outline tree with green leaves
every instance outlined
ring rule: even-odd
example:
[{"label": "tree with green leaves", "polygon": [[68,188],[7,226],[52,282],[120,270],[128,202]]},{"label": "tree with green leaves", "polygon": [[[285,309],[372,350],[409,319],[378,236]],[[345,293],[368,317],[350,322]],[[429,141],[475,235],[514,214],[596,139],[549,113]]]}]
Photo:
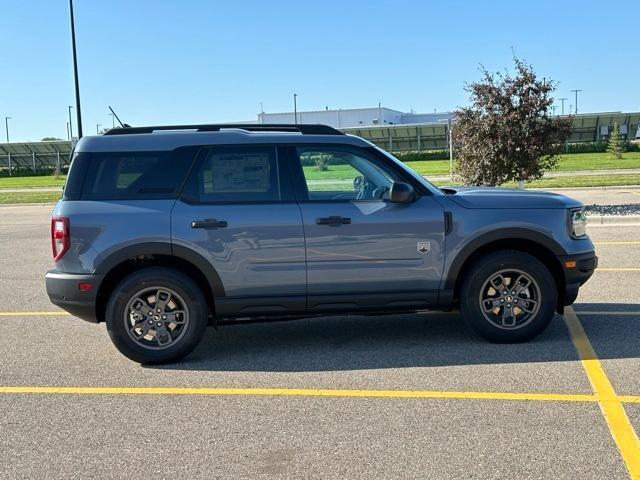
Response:
[{"label": "tree with green leaves", "polygon": [[571,131],[571,117],[557,117],[549,115],[556,83],[547,79],[539,79],[531,66],[518,58],[514,58],[515,74],[497,72],[493,73],[481,66],[482,79],[465,87],[470,94],[471,105],[455,111],[455,122],[452,133],[457,155],[457,174],[466,184],[495,186],[510,181],[521,182],[541,178],[545,171],[555,168],[563,145]]},{"label": "tree with green leaves", "polygon": [[615,121],[613,129],[609,138],[607,148],[607,152],[613,155],[617,159],[621,159],[625,148],[625,144],[620,132],[619,125]]}]

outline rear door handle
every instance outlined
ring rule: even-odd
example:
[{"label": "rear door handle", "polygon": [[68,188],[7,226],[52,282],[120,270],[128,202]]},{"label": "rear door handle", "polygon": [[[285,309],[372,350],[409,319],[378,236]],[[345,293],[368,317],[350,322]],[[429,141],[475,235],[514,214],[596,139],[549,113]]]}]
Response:
[{"label": "rear door handle", "polygon": [[316,219],[316,225],[322,225],[337,226],[347,224],[351,224],[351,219],[349,218],[338,216],[332,216],[328,217],[322,217]]},{"label": "rear door handle", "polygon": [[227,227],[227,222],[222,220],[212,219],[207,219],[203,220],[196,220],[191,222],[191,228],[212,229],[223,228]]}]

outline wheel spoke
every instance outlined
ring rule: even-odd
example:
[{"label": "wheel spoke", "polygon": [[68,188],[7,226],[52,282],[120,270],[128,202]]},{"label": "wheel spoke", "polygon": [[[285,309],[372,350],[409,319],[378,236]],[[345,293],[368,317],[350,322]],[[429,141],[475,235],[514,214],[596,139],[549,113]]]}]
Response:
[{"label": "wheel spoke", "polygon": [[[514,289],[515,295],[518,295],[528,288],[532,283],[531,279],[521,274],[518,278],[518,280],[516,281]],[[521,285],[520,280],[523,279],[526,283],[522,284]]]},{"label": "wheel spoke", "polygon": [[518,307],[522,310],[527,313],[533,313],[535,310],[538,304],[538,302],[534,300],[528,299],[527,299],[520,302],[519,301]]},{"label": "wheel spoke", "polygon": [[163,322],[165,322],[165,324],[173,323],[178,324],[183,324],[185,321],[186,316],[185,315],[185,311],[183,310],[175,310],[165,314],[166,318],[165,320],[163,317]]},{"label": "wheel spoke", "polygon": [[137,296],[131,304],[131,308],[135,311],[141,313],[145,315],[153,315],[153,310],[146,301]]},{"label": "wheel spoke", "polygon": [[[130,332],[135,338],[140,339],[144,338],[148,333],[149,331],[150,326],[147,322],[143,323],[141,323],[145,320],[142,321],[137,323],[130,328]],[[140,333],[136,330],[141,329]]]},{"label": "wheel spoke", "polygon": [[171,299],[171,294],[168,290],[162,289],[158,289],[155,296],[156,300],[155,304],[156,312],[160,313],[165,311],[167,306]]},{"label": "wheel spoke", "polygon": [[501,301],[497,298],[488,298],[483,301],[483,308],[485,312],[489,313],[493,313],[494,309],[501,306]]},{"label": "wheel spoke", "polygon": [[156,335],[155,336],[158,346],[166,346],[172,343],[173,339],[170,332],[163,326],[159,326],[161,327],[156,327],[155,331]]},{"label": "wheel spoke", "polygon": [[501,321],[502,325],[506,327],[510,327],[515,326],[516,322],[515,316],[514,316],[513,312],[512,307],[507,305],[503,309]]},{"label": "wheel spoke", "polygon": [[[500,292],[502,292],[506,286],[506,281],[503,275],[499,274],[495,276],[490,280],[491,285],[495,288]],[[500,279],[500,283],[496,283],[496,280]]]}]

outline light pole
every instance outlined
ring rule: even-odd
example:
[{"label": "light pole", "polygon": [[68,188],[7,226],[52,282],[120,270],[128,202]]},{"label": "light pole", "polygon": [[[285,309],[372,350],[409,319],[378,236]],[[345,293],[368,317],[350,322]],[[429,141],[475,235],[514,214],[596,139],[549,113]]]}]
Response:
[{"label": "light pole", "polygon": [[5,116],[5,122],[6,138],[6,142],[9,143],[9,137],[8,120],[12,118],[11,117]]},{"label": "light pole", "polygon": [[73,140],[73,127],[72,120],[71,109],[74,108],[73,106],[69,105],[68,107],[69,123],[68,121],[69,129],[69,140]]},{"label": "light pole", "polygon": [[112,120],[112,128],[115,128],[115,117],[113,113],[110,113],[107,115],[111,116]]},{"label": "light pole", "polygon": [[297,120],[297,94],[295,93],[293,94],[294,104],[294,122],[297,126],[298,121]]},{"label": "light pole", "polygon": [[552,115],[555,115],[555,112],[558,107],[559,106],[553,105],[550,107],[552,110]]},{"label": "light pole", "polygon": [[76,46],[74,17],[73,8],[73,0],[69,0],[69,6],[71,29],[73,59],[74,74],[76,107],[77,121],[78,139],[82,138],[82,126],[81,111],[79,87],[77,60]]},{"label": "light pole", "polygon": [[99,127],[102,125],[98,123],[97,125],[96,123],[96,134],[99,134]]},{"label": "light pole", "polygon": [[561,106],[561,114],[563,115],[565,114],[565,110],[564,103],[567,99],[568,98],[560,98]]},{"label": "light pole", "polygon": [[575,89],[570,91],[575,94],[575,98],[574,111],[577,116],[578,113],[578,93],[582,91],[583,90]]},{"label": "light pole", "polygon": [[70,125],[68,121],[66,123],[66,128],[68,141],[72,140],[71,139],[70,134]]},{"label": "light pole", "polygon": [[446,119],[437,120],[441,122],[447,121],[447,127],[449,151],[449,171],[450,181],[453,181],[453,172],[454,168],[453,157],[453,148],[452,129],[453,123],[451,117]]}]

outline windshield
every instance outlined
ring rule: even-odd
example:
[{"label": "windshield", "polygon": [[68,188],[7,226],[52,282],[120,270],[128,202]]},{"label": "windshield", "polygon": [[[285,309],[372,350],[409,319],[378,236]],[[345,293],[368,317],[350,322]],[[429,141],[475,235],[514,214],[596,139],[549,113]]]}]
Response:
[{"label": "windshield", "polygon": [[409,174],[416,180],[426,187],[429,191],[436,195],[443,195],[444,193],[437,187],[431,183],[418,173],[414,170],[388,152],[382,149],[375,145],[376,150],[383,154]]}]

